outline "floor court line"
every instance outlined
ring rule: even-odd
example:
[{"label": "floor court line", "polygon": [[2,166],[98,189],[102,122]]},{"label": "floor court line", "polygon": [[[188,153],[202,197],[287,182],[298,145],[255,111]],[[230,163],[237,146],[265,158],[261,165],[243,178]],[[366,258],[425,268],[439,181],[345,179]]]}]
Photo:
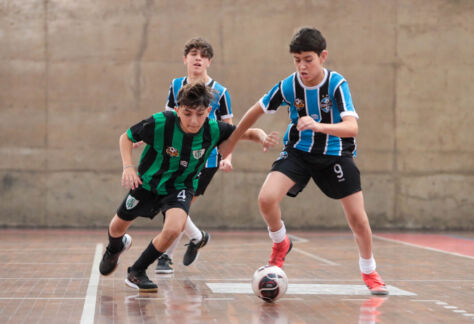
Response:
[{"label": "floor court line", "polygon": [[99,281],[99,264],[102,256],[103,244],[99,243],[96,247],[93,264],[91,270],[88,288],[86,294],[82,315],[80,323],[83,324],[90,324],[94,323],[95,311],[96,307],[97,293]]},{"label": "floor court line", "polygon": [[[319,284],[294,284],[290,283],[288,286],[287,294],[290,295],[294,294],[301,295],[372,295],[365,285]],[[212,292],[217,294],[221,293],[226,294],[254,294],[250,283],[212,283],[206,282],[206,284]],[[389,285],[387,287],[391,296],[416,296],[416,293],[411,292]]]},{"label": "floor court line", "polygon": [[318,256],[305,251],[298,248],[293,248],[292,250],[299,253],[303,254],[313,259],[317,260],[326,264],[334,266],[338,266],[339,264]]},{"label": "floor court line", "polygon": [[0,297],[0,300],[83,300],[86,298],[84,297]]},{"label": "floor court line", "polygon": [[[161,280],[165,280],[171,279],[179,281],[183,281],[187,280],[194,281],[242,281],[251,280],[251,278],[195,278],[189,277],[183,278],[175,277],[165,277],[162,275],[156,275],[155,279]],[[459,282],[473,282],[474,285],[474,280],[468,279],[390,279],[390,282]],[[292,278],[292,282],[360,282],[360,279],[349,279],[345,278],[329,279],[301,278]],[[55,281],[60,280],[80,280],[91,279],[89,278],[80,278],[76,277],[72,278],[52,278],[54,277],[46,278],[41,278],[9,277],[3,277],[5,278],[0,278],[0,280],[32,280],[36,281],[43,280],[51,280]],[[102,281],[123,281],[123,278],[102,278]],[[85,297],[79,297],[79,299],[85,299]],[[5,297],[4,299],[10,299]],[[24,299],[23,297],[18,299]]]},{"label": "floor court line", "polygon": [[309,241],[309,240],[300,237],[292,234],[287,234],[288,237],[292,239],[293,243],[305,243]]},{"label": "floor court line", "polygon": [[474,260],[474,257],[457,253],[456,252],[452,252],[439,249],[420,245],[402,241],[400,240],[382,237],[377,235],[373,235],[373,237],[384,241],[392,242],[404,245],[423,249],[427,250],[446,254],[461,257],[470,259]]}]

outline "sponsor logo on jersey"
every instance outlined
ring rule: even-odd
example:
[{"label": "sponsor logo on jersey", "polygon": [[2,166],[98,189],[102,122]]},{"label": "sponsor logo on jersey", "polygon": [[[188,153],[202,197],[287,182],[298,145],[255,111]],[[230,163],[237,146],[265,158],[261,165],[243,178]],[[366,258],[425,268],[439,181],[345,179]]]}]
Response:
[{"label": "sponsor logo on jersey", "polygon": [[205,153],[205,149],[201,149],[199,150],[195,150],[191,153],[193,153],[193,157],[196,159],[200,159],[204,154]]},{"label": "sponsor logo on jersey", "polygon": [[138,205],[139,201],[134,197],[129,194],[127,197],[125,204],[127,210],[130,210],[134,208]]},{"label": "sponsor logo on jersey", "polygon": [[180,165],[186,168],[188,165],[188,161],[182,160],[180,161]]},{"label": "sponsor logo on jersey", "polygon": [[319,117],[319,115],[317,114],[313,114],[309,115],[314,119],[317,120]]},{"label": "sponsor logo on jersey", "polygon": [[178,157],[179,155],[179,151],[175,148],[171,146],[166,149],[166,153],[172,157]]},{"label": "sponsor logo on jersey", "polygon": [[320,104],[321,110],[326,113],[330,112],[329,111],[332,107],[332,103],[330,99],[329,100],[329,96],[326,96],[321,99]]},{"label": "sponsor logo on jersey", "polygon": [[295,100],[294,105],[297,109],[299,111],[303,109],[304,109],[305,105],[305,102],[302,100],[298,98],[296,99]]}]

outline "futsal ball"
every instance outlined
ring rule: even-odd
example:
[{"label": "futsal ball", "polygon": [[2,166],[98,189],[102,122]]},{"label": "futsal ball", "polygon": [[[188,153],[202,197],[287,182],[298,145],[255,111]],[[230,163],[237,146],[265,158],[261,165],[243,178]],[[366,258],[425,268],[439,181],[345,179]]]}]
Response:
[{"label": "futsal ball", "polygon": [[288,279],[284,271],[280,267],[276,266],[267,265],[261,267],[255,271],[252,281],[252,288],[256,296],[262,299],[266,302],[270,303],[275,301],[282,297],[286,293],[288,285]]}]

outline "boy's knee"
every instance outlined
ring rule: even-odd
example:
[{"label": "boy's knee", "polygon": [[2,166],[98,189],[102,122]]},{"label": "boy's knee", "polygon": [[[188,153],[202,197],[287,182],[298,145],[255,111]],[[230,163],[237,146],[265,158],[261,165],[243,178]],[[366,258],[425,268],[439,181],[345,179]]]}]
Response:
[{"label": "boy's knee", "polygon": [[349,221],[350,224],[353,231],[356,232],[367,231],[365,230],[370,229],[370,226],[367,217],[364,212],[364,214],[356,214],[348,215]]},{"label": "boy's knee", "polygon": [[161,234],[163,238],[164,239],[168,241],[174,241],[178,236],[181,232],[179,228],[175,227],[177,228],[171,228],[163,229],[161,233]]},{"label": "boy's knee", "polygon": [[278,203],[277,199],[272,195],[265,192],[260,192],[259,196],[258,197],[258,202],[261,209],[266,209],[271,207]]}]

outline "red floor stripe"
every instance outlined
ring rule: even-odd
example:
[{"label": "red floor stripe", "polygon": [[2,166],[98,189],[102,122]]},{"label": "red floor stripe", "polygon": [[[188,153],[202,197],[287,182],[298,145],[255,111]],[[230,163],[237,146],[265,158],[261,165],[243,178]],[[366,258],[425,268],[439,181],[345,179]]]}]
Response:
[{"label": "red floor stripe", "polygon": [[452,237],[446,235],[436,234],[407,233],[406,233],[385,233],[376,235],[378,236],[404,242],[426,247],[432,248],[444,251],[456,253],[468,256],[474,256],[474,241],[472,240]]}]

